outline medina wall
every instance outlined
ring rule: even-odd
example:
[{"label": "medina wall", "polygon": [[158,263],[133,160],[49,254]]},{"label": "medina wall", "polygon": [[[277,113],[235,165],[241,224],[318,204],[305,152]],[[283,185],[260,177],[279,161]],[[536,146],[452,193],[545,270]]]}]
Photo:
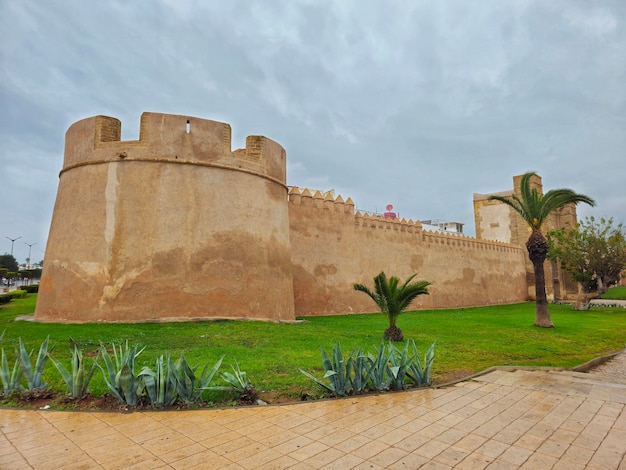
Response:
[{"label": "medina wall", "polygon": [[430,280],[430,295],[419,297],[412,305],[417,309],[450,308],[521,302],[527,300],[525,253],[519,245],[475,239],[460,235],[423,231],[419,222],[368,216],[354,212],[354,203],[349,199],[292,187],[289,194],[290,237],[296,314],[301,316],[374,311],[378,309],[369,297],[352,289],[352,283],[361,283],[373,287],[373,279],[381,270],[404,279],[417,272],[416,280]]},{"label": "medina wall", "polygon": [[245,149],[231,151],[231,129],[227,124],[184,116],[144,113],[141,119],[140,139],[120,142],[121,124],[117,119],[99,116],[76,122],[67,132],[64,164],[61,172],[35,315],[36,320],[73,322],[126,321],[202,318],[254,318],[274,320],[294,320],[286,181],[286,157],[284,149],[275,142],[260,136],[247,137]]},{"label": "medina wall", "polygon": [[128,322],[228,318],[248,318],[287,322],[303,316],[377,311],[372,299],[352,288],[354,282],[369,285],[380,270],[403,279],[414,273],[431,283],[429,296],[418,297],[411,308],[452,308],[526,301],[525,251],[517,244],[474,239],[460,235],[424,231],[419,222],[383,218],[355,213],[352,200],[286,186],[286,151],[277,143],[260,135],[246,138],[246,149],[231,150],[231,130],[228,124],[180,115],[143,113],[138,140],[121,141],[121,122],[113,117],[97,116],[74,123],[67,131],[64,158],[46,252],[35,317],[39,321],[70,322]]}]

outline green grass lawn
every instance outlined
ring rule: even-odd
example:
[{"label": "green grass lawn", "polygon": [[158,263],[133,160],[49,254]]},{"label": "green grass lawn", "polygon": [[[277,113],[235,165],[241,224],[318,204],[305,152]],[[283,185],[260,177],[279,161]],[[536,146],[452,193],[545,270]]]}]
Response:
[{"label": "green grass lawn", "polygon": [[[95,324],[72,325],[15,321],[16,316],[33,314],[37,294],[29,294],[27,298],[15,300],[0,307],[0,333],[6,331],[2,346],[12,362],[17,341],[20,336],[28,347],[37,349],[48,334],[55,347],[53,355],[69,363],[69,336],[81,344],[86,352],[95,352],[100,342],[106,343],[127,341],[147,346],[139,360],[139,366],[154,365],[155,358],[167,351],[176,359],[183,351],[191,365],[213,364],[225,354],[222,370],[228,370],[236,359],[258,390],[275,392],[279,395],[296,397],[303,393],[319,395],[319,388],[299,372],[298,367],[322,377],[320,346],[330,353],[333,345],[339,341],[345,354],[358,346],[373,351],[380,343],[387,319],[380,314],[309,317],[299,324],[278,324],[250,321],[224,321],[193,323]],[[437,341],[433,374],[434,381],[441,383],[456,375],[466,375],[499,365],[574,367],[594,358],[624,349],[626,339],[626,309],[612,308],[594,308],[586,312],[578,312],[566,305],[550,305],[555,329],[534,328],[534,302],[504,306],[407,312],[399,317],[398,324],[407,339],[414,339],[422,355],[433,341]],[[65,392],[66,388],[52,363],[48,362],[44,376],[56,391]],[[101,395],[107,389],[98,371],[90,387],[94,395]]]},{"label": "green grass lawn", "polygon": [[615,286],[617,287],[612,287],[607,290],[607,292],[600,296],[603,299],[622,300],[626,300],[626,286]]}]

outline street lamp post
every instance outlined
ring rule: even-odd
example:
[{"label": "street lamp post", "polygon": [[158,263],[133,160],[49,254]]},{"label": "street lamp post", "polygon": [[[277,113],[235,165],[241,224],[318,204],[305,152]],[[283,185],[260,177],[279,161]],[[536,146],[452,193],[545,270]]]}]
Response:
[{"label": "street lamp post", "polygon": [[7,236],[8,237],[4,237],[8,239],[12,242],[11,255],[12,256],[13,256],[13,252],[14,242],[19,239],[22,238],[21,236],[13,239]]},{"label": "street lamp post", "polygon": [[29,254],[27,260],[27,265],[30,265],[31,263],[31,250],[32,246],[36,245],[37,244],[36,242],[31,244],[25,243],[28,247],[29,245]]}]

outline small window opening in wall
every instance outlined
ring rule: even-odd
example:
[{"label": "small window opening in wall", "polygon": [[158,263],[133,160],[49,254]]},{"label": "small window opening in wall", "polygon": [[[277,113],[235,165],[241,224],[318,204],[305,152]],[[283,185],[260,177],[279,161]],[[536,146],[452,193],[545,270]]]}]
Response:
[{"label": "small window opening in wall", "polygon": [[186,133],[190,134],[190,122],[188,119],[186,122]]}]

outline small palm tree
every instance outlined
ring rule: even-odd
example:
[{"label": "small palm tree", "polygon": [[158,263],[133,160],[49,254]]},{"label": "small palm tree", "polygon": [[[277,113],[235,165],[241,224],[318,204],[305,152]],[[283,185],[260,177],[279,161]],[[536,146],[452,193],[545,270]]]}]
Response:
[{"label": "small palm tree", "polygon": [[530,260],[533,265],[535,281],[536,303],[536,313],[535,326],[550,328],[554,327],[549,312],[545,284],[544,264],[549,248],[547,240],[541,232],[541,227],[551,213],[569,204],[577,204],[582,202],[595,207],[595,201],[587,196],[576,193],[569,189],[559,189],[551,190],[542,195],[535,188],[531,189],[530,184],[531,177],[536,176],[536,172],[530,172],[523,175],[521,181],[519,198],[515,193],[511,196],[490,196],[489,200],[496,200],[506,204],[519,214],[530,227],[532,232],[526,244]]},{"label": "small palm tree", "polygon": [[410,303],[419,295],[429,294],[427,287],[432,283],[425,281],[420,281],[410,284],[416,274],[411,276],[398,288],[399,278],[391,276],[388,281],[384,272],[380,272],[374,279],[375,292],[361,284],[354,284],[353,288],[358,291],[364,292],[374,300],[383,314],[387,315],[389,322],[389,327],[384,331],[384,336],[393,341],[403,341],[403,334],[396,324],[398,316],[409,307]]}]

